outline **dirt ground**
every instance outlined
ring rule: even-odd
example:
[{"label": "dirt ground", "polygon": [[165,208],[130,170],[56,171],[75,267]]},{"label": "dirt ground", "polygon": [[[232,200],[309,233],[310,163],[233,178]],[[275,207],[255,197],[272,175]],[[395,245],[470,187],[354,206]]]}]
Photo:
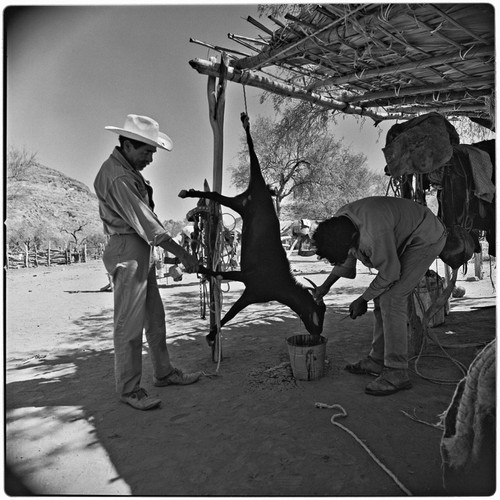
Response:
[{"label": "dirt ground", "polygon": [[[434,425],[450,403],[457,382],[463,375],[450,359],[459,360],[467,366],[482,347],[495,337],[495,292],[490,279],[489,261],[484,263],[485,278],[469,282],[474,270],[459,275],[458,285],[465,287],[465,297],[451,300],[451,311],[444,324],[431,329],[442,345],[453,346],[442,350],[428,341],[412,376],[413,389],[382,398],[365,395],[364,388],[371,378],[347,373],[342,367],[368,353],[371,338],[372,308],[361,319],[340,321],[350,304],[373,279],[366,268],[360,268],[357,280],[340,280],[326,298],[327,308],[324,333],[327,341],[325,376],[315,381],[296,381],[291,374],[286,338],[306,331],[294,313],[278,303],[255,305],[244,310],[222,331],[223,359],[216,377],[205,376],[194,386],[154,388],[146,344],[144,348],[143,385],[150,393],[162,397],[162,408],[143,413],[119,402],[114,391],[112,334],[113,314],[113,293],[98,291],[108,282],[101,261],[69,266],[16,270],[6,272],[5,415],[7,465],[36,494],[50,495],[275,496],[398,496],[406,494],[396,481],[416,496],[443,495],[440,449],[442,430]],[[170,353],[175,365],[185,370],[203,370],[208,376],[217,370],[205,341],[209,321],[200,318],[200,285],[195,276],[185,276],[181,282],[162,279],[159,286],[167,314]],[[292,267],[301,281],[305,275],[320,284],[331,268],[315,258],[292,255]],[[333,409],[315,407],[317,403],[342,405],[348,416],[334,420],[353,433],[391,473],[392,478],[345,429],[332,424]],[[242,284],[224,285],[224,311],[240,294]]]}]

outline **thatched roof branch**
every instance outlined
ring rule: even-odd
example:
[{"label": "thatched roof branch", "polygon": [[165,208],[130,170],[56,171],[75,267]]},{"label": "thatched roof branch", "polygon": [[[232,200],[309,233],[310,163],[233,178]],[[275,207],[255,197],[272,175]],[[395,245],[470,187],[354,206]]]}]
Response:
[{"label": "thatched roof branch", "polygon": [[240,35],[237,35],[229,33],[227,36],[230,39],[240,42],[250,43],[258,45],[266,45],[267,47],[267,42],[261,39],[256,38],[252,38]]},{"label": "thatched roof branch", "polygon": [[429,36],[434,36],[439,38],[444,41],[448,44],[453,46],[459,49],[467,49],[463,45],[440,33],[439,30],[434,30],[431,26],[408,13],[407,12],[407,17],[413,20],[416,24],[416,25],[425,30],[429,32]]},{"label": "thatched roof branch", "polygon": [[474,88],[478,89],[485,88],[484,95],[490,95],[490,87],[494,82],[494,80],[488,79],[474,79],[471,81],[443,82],[440,84],[425,86],[416,86],[405,88],[395,88],[387,91],[367,93],[357,96],[352,96],[348,99],[351,104],[365,101],[371,101],[379,99],[406,96],[413,96],[421,94],[441,93],[446,94],[447,91],[459,89],[467,89]]},{"label": "thatched roof branch", "polygon": [[[431,108],[441,113],[468,116],[479,120],[494,114],[487,101],[492,100],[495,87],[495,11],[493,5],[485,3],[474,4],[469,2],[440,4],[410,3],[359,4],[353,3],[306,4],[281,18],[269,16],[278,28],[273,31],[254,19],[247,19],[264,33],[254,38],[230,35],[231,39],[246,47],[253,54],[240,57],[233,50],[229,73],[234,81],[270,92],[303,100],[340,112],[370,116],[375,120],[410,118]],[[218,71],[213,68],[204,68],[209,73]]]},{"label": "thatched roof branch", "polygon": [[[478,102],[479,106],[485,103],[485,90],[467,91],[447,92],[439,92],[418,96],[411,95],[396,97],[369,100],[363,100],[363,106],[368,107],[384,107],[392,105],[397,105],[402,106],[418,104],[420,105],[435,104],[443,101],[456,105],[466,101],[469,101],[471,98]],[[347,101],[348,103],[349,99],[341,99]]]},{"label": "thatched roof branch", "polygon": [[292,56],[311,49],[317,48],[317,41],[312,38],[317,38],[326,33],[325,43],[332,43],[328,38],[328,34],[334,32],[333,28],[340,25],[346,18],[365,7],[359,6],[351,12],[308,35],[300,39],[296,42],[292,43],[280,48],[267,51],[255,56],[242,60],[237,61],[233,66],[238,69],[253,69],[261,67],[263,65],[268,65],[272,62],[276,62],[284,57],[288,58]]},{"label": "thatched roof branch", "polygon": [[488,114],[488,108],[484,105],[480,107],[474,106],[465,106],[457,105],[443,106],[436,102],[436,106],[423,106],[417,105],[404,107],[402,106],[400,110],[406,114],[418,115],[434,112],[449,116],[477,116],[478,111],[482,111],[486,117]]},{"label": "thatched roof branch", "polygon": [[486,40],[469,29],[462,23],[457,22],[453,17],[449,15],[440,8],[435,5],[431,4],[429,6],[437,12],[438,12],[441,17],[461,30],[472,38],[477,41],[485,44],[489,44],[490,42]]},{"label": "thatched roof branch", "polygon": [[248,16],[247,19],[248,23],[249,22],[260,29],[266,33],[270,35],[273,35],[273,31],[268,28],[250,16]]},{"label": "thatched roof branch", "polygon": [[193,43],[199,45],[218,51],[218,52],[222,52],[230,54],[236,54],[244,57],[248,57],[248,54],[243,53],[235,50],[234,49],[230,49],[219,46],[212,45],[208,43],[198,40],[191,38],[190,39],[190,43]]},{"label": "thatched roof branch", "polygon": [[[397,73],[417,71],[427,68],[447,64],[480,58],[494,55],[495,51],[494,47],[481,47],[472,49],[465,53],[456,53],[443,56],[433,57],[413,61],[398,65],[393,65],[375,69],[365,70],[362,73],[363,80],[381,77],[385,75],[393,75]],[[357,83],[360,78],[360,72],[356,72],[338,77],[327,78],[319,82],[314,83],[308,87],[308,90],[314,90],[318,88],[333,85],[342,85],[350,83]]]}]

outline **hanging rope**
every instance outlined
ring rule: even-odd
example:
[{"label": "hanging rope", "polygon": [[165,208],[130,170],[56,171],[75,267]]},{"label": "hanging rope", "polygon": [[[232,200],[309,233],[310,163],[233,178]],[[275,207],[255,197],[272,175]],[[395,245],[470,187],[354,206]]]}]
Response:
[{"label": "hanging rope", "polygon": [[242,85],[243,90],[244,102],[245,109],[245,113],[248,117],[247,99],[246,94],[246,86],[244,85]]},{"label": "hanging rope", "polygon": [[[217,332],[216,336],[214,349],[216,349],[217,357],[217,365],[214,373],[203,372],[203,375],[210,378],[218,376],[219,371],[222,358],[221,325],[222,296],[220,282],[216,277],[210,277],[213,291],[213,307],[211,303],[210,311],[214,313]],[[218,217],[218,229],[216,233],[216,239],[214,247],[212,250],[212,258],[211,263],[207,263],[212,270],[217,270],[221,262],[221,249],[222,221],[222,217]]]},{"label": "hanging rope", "polygon": [[[211,278],[214,289],[214,309],[217,331],[215,343],[215,347],[217,355],[217,365],[215,374],[218,374],[222,357],[221,321],[222,297],[220,280],[212,276]],[[213,270],[217,270],[222,262],[221,249],[221,236],[223,232],[222,216],[218,217],[218,228],[216,235],[215,248],[213,249],[212,268]]]},{"label": "hanging rope", "polygon": [[355,433],[335,420],[338,418],[347,417],[347,412],[341,405],[337,404],[330,405],[317,402],[315,404],[316,408],[329,409],[335,409],[340,410],[340,413],[334,413],[331,418],[331,423],[344,431],[354,438],[365,450],[372,459],[397,485],[407,496],[412,496],[412,494],[398,479],[375,455]]},{"label": "hanging rope", "polygon": [[[426,311],[424,305],[418,294],[414,292],[414,296],[419,303],[421,310],[425,311],[421,321],[422,329],[422,343],[420,347],[418,355],[409,359],[409,361],[414,361],[414,372],[420,377],[433,383],[447,385],[456,385],[467,372],[467,367],[462,363],[448,354],[433,332],[430,331],[428,325],[430,319],[444,306],[450,295],[455,285],[459,269],[455,269],[452,274],[451,280],[439,298]],[[419,371],[418,366],[419,361],[425,357],[432,357],[448,359],[458,368],[462,375],[461,379],[455,380],[444,380],[425,376]],[[442,351],[444,355],[423,355],[427,340],[431,340]],[[459,346],[463,348],[468,346]],[[454,346],[445,346],[448,347],[456,347]]]},{"label": "hanging rope", "polygon": [[204,278],[200,277],[199,281],[200,295],[200,319],[206,319],[206,302],[208,293],[207,290],[207,280]]}]

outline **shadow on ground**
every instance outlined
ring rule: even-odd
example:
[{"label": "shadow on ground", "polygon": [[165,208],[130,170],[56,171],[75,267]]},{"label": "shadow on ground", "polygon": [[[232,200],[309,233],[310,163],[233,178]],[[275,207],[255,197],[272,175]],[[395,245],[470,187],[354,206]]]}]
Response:
[{"label": "shadow on ground", "polygon": [[[9,359],[6,398],[9,453],[16,458],[14,469],[30,479],[42,470],[52,471],[53,483],[38,486],[57,495],[57,478],[65,468],[80,467],[76,458],[97,444],[104,449],[113,467],[106,479],[108,485],[123,483],[132,495],[305,496],[401,496],[401,489],[348,433],[331,424],[333,410],[316,408],[315,402],[341,405],[349,414],[340,422],[356,434],[415,496],[443,495],[439,446],[442,431],[434,426],[448,406],[455,384],[432,383],[434,378],[458,381],[462,376],[454,364],[441,357],[442,350],[429,342],[419,365],[427,378],[412,374],[414,389],[383,398],[365,396],[364,389],[371,377],[350,375],[342,366],[367,354],[370,345],[372,312],[354,321],[340,321],[350,300],[364,289],[339,290],[342,301],[330,301],[323,334],[328,338],[326,376],[313,382],[295,381],[291,372],[285,338],[305,331],[292,311],[276,303],[248,307],[222,332],[223,359],[216,377],[204,377],[193,386],[154,388],[146,345],[144,349],[144,387],[162,398],[162,409],[142,413],[118,402],[113,386],[112,311],[107,309],[80,317],[74,322],[78,332],[48,353],[33,352],[24,359]],[[209,375],[217,370],[204,339],[208,326],[198,315],[197,290],[182,289],[165,300],[169,329],[169,348],[174,364],[186,370],[203,370]],[[447,348],[448,354],[468,366],[480,348],[495,336],[495,310],[490,308],[450,314],[445,324],[432,330],[442,344],[462,344],[459,348]],[[81,420],[87,424],[84,438],[54,447],[34,457],[20,457],[15,445],[23,440],[51,442],[51,437]],[[228,306],[240,295],[237,289],[226,297]],[[414,415],[431,426],[411,420],[402,411]],[[89,483],[82,495],[93,491]],[[75,348],[82,343],[93,348]]]}]

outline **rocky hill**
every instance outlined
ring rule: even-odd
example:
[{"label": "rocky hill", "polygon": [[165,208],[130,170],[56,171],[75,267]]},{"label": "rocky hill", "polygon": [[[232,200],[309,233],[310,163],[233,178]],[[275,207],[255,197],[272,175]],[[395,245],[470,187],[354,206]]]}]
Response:
[{"label": "rocky hill", "polygon": [[82,230],[77,233],[79,242],[85,237],[102,235],[102,224],[99,217],[97,197],[85,184],[69,177],[54,169],[48,168],[37,163],[32,163],[14,176],[9,176],[6,181],[6,189],[7,199],[6,203],[7,241],[12,243],[12,238],[20,239],[28,237],[31,241],[35,236],[43,240],[50,239],[56,243],[62,243],[66,241],[74,241],[70,233],[83,226]]}]

